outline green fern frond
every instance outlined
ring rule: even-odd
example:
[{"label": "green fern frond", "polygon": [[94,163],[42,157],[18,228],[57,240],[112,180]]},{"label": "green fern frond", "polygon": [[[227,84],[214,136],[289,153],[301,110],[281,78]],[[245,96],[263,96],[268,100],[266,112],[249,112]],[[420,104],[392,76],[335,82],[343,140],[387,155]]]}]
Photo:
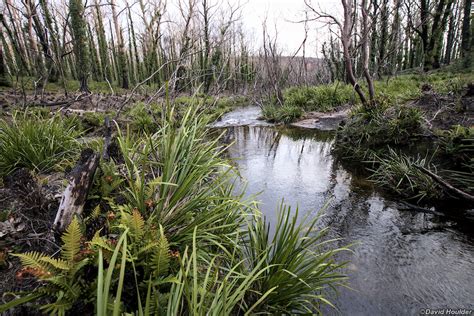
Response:
[{"label": "green fern frond", "polygon": [[170,257],[169,248],[169,244],[167,239],[163,232],[161,228],[161,235],[158,241],[157,249],[154,255],[153,254],[152,265],[156,276],[160,276],[168,272]]},{"label": "green fern frond", "polygon": [[29,267],[35,269],[48,270],[48,265],[41,261],[41,258],[44,257],[44,254],[37,252],[32,251],[34,252],[29,252],[21,254],[16,254],[12,255],[15,256],[19,258],[23,267]]},{"label": "green fern frond", "polygon": [[63,233],[62,240],[63,241],[62,254],[63,258],[69,262],[73,262],[80,250],[80,246],[81,242],[82,234],[79,223],[76,217],[74,218],[64,234]]},{"label": "green fern frond", "polygon": [[132,212],[130,227],[133,232],[134,233],[139,236],[140,236],[143,234],[144,230],[145,222],[141,214],[140,213],[137,209],[134,209]]},{"label": "green fern frond", "polygon": [[48,256],[44,256],[39,258],[40,261],[44,262],[49,264],[55,268],[61,270],[69,270],[70,268],[70,264],[66,261],[62,259],[58,259],[49,257]]},{"label": "green fern frond", "polygon": [[138,250],[137,255],[138,256],[142,254],[146,253],[158,247],[159,245],[159,243],[157,242],[152,242],[142,247]]},{"label": "green fern frond", "polygon": [[71,302],[65,299],[59,299],[59,300],[53,303],[43,305],[40,309],[44,311],[46,313],[50,315],[56,315],[60,316],[65,315],[68,310],[72,308],[73,304],[73,302]]},{"label": "green fern frond", "polygon": [[97,205],[93,210],[91,214],[91,218],[93,219],[97,219],[100,215],[101,214],[101,210],[100,205]]},{"label": "green fern frond", "polygon": [[71,284],[72,280],[63,275],[61,276],[55,276],[48,279],[49,284],[56,287],[60,289],[60,291],[56,290],[55,295],[59,297],[63,297],[69,300],[75,300],[81,297],[83,290],[80,284],[78,283]]},{"label": "green fern frond", "polygon": [[113,249],[108,245],[104,239],[104,238],[99,235],[99,231],[96,231],[92,239],[89,243],[92,246],[97,246],[104,249],[111,251],[113,251]]}]

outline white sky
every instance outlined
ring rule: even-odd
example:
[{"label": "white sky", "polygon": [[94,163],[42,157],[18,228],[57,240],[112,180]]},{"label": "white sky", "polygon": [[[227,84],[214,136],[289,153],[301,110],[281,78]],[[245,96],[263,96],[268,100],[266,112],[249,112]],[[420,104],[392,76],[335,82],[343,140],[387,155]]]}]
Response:
[{"label": "white sky", "polygon": [[[252,34],[257,47],[260,45],[262,38],[262,23],[265,17],[268,16],[267,22],[269,31],[274,32],[276,26],[278,33],[278,42],[281,46],[285,55],[290,55],[297,51],[301,44],[304,38],[304,23],[293,23],[291,22],[304,19],[305,4],[303,0],[241,0],[240,3],[243,4],[243,12],[242,16],[244,27],[249,30],[249,38]],[[317,57],[320,53],[320,49],[321,45],[328,36],[328,32],[326,28],[318,27],[314,22],[308,25],[309,31],[309,36],[306,47],[306,56]],[[340,0],[312,0],[312,4],[317,8],[321,7],[328,12],[334,14],[340,10]],[[232,3],[239,0],[229,0]]]}]

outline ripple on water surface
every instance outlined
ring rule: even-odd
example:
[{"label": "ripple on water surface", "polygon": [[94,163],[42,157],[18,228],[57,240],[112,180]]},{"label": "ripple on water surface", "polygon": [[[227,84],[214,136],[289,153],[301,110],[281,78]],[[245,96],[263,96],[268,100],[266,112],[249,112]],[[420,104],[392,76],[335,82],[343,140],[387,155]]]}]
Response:
[{"label": "ripple on water surface", "polygon": [[[367,187],[361,185],[362,181],[341,166],[331,155],[332,134],[319,132],[304,132],[293,130],[283,132],[272,127],[250,126],[232,126],[227,129],[227,139],[234,142],[228,153],[235,159],[243,180],[246,184],[249,194],[260,193],[261,209],[273,224],[276,220],[276,210],[283,197],[289,205],[298,205],[301,213],[310,212],[315,215],[329,199],[329,206],[321,220],[321,225],[331,225],[331,237],[340,237],[342,245],[356,242],[353,253],[346,253],[341,259],[350,260],[347,271],[352,289],[341,289],[338,297],[333,299],[342,315],[406,315],[417,314],[421,308],[474,308],[474,245],[472,236],[456,229],[455,225],[430,214],[398,210],[395,203],[388,201]],[[259,113],[257,108],[252,115],[254,120]],[[338,314],[333,310],[327,310],[328,314]],[[234,118],[248,113],[230,116]]]}]

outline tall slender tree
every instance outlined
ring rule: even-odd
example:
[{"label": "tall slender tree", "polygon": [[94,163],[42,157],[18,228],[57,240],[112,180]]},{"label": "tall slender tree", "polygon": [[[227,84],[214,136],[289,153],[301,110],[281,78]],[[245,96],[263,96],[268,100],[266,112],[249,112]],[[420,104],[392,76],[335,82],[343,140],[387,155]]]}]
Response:
[{"label": "tall slender tree", "polygon": [[73,36],[73,41],[74,53],[76,58],[78,78],[80,82],[80,91],[90,93],[88,85],[88,79],[90,66],[89,65],[89,61],[87,39],[87,29],[84,14],[84,8],[82,0],[69,0],[69,11],[71,19],[71,25]]}]

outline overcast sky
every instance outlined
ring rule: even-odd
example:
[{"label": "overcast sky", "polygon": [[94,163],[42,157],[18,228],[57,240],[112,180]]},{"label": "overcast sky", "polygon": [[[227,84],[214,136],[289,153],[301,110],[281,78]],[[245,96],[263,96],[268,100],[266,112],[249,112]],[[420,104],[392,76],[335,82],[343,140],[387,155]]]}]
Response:
[{"label": "overcast sky", "polygon": [[[292,23],[304,18],[305,5],[303,0],[241,0],[240,3],[244,4],[242,17],[244,25],[254,37],[254,43],[260,43],[262,38],[262,22],[267,15],[268,17],[269,31],[274,31],[275,25],[278,30],[278,43],[280,43],[285,54],[289,55],[297,51],[303,41],[305,32],[303,23]],[[327,29],[314,24],[309,24],[309,36],[306,48],[306,55],[315,57],[320,54],[320,48],[322,43],[327,37]],[[339,0],[312,0],[312,4],[334,14],[341,9]],[[239,0],[228,0],[232,2]]]}]

